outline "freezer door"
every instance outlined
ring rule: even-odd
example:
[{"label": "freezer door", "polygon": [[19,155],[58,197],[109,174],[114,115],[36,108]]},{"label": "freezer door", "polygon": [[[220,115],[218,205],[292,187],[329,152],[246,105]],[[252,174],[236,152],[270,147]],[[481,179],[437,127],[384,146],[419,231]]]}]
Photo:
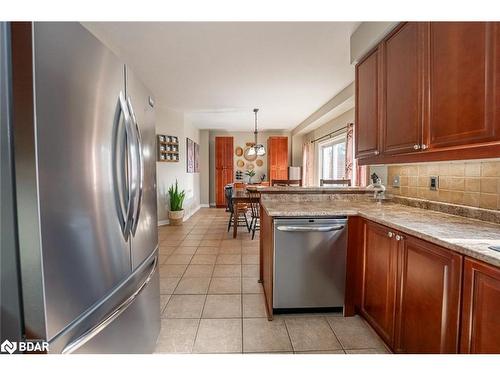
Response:
[{"label": "freezer door", "polygon": [[129,67],[126,67],[126,93],[132,120],[136,127],[136,138],[139,145],[137,149],[140,154],[139,160],[140,164],[139,178],[141,179],[138,190],[138,195],[134,201],[132,232],[132,247],[131,256],[133,269],[143,262],[158,246],[157,218],[156,168],[156,154],[155,115],[151,95],[149,91],[141,82]]},{"label": "freezer door", "polygon": [[120,93],[124,94],[124,64],[79,23],[42,23],[34,23],[34,61],[36,126],[36,140],[40,218],[40,231],[47,334],[49,340],[76,318],[103,298],[113,288],[131,273],[130,244],[123,230],[124,208],[127,204],[126,164],[124,121],[127,113],[119,101]]},{"label": "freezer door", "polygon": [[158,253],[155,252],[94,309],[69,327],[49,343],[49,352],[66,354],[75,353],[153,353],[160,328],[160,299],[159,290]]}]

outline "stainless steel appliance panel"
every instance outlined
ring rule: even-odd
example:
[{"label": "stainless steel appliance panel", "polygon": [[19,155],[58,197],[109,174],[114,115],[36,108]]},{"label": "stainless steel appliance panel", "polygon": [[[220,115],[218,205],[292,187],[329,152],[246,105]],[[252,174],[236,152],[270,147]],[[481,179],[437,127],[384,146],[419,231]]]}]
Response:
[{"label": "stainless steel appliance panel", "polygon": [[134,218],[132,226],[132,265],[134,269],[158,247],[157,214],[156,169],[156,150],[155,117],[153,100],[149,91],[128,66],[126,72],[126,93],[132,121],[136,126],[136,137],[139,143],[137,150],[140,154],[139,161],[139,170],[140,185],[137,191],[138,195],[133,207]]},{"label": "stainless steel appliance panel", "polygon": [[319,308],[344,307],[346,265],[347,231],[347,219],[343,218],[322,219],[312,218],[302,218],[298,219],[275,219],[274,224],[274,265],[273,308]]},{"label": "stainless steel appliance panel", "polygon": [[1,203],[0,208],[1,213],[0,226],[0,304],[1,308],[0,317],[0,343],[7,339],[14,341],[21,341],[22,327],[21,304],[21,298],[19,280],[17,241],[17,229],[15,211],[15,201],[13,160],[12,107],[12,98],[10,48],[10,24],[6,22],[0,22],[0,156],[0,199]]},{"label": "stainless steel appliance panel", "polygon": [[140,265],[137,269],[91,311],[68,327],[51,341],[49,347],[50,353],[153,353],[160,327],[160,308],[158,251],[156,251]]},{"label": "stainless steel appliance panel", "polygon": [[124,64],[78,23],[34,23],[34,65],[36,121],[36,142],[41,236],[47,336],[51,339],[67,325],[96,303],[131,272],[130,245],[124,234],[116,197],[118,190],[123,190],[124,186],[118,186],[114,171],[116,167],[113,150],[124,115],[119,104],[119,95],[124,92]]}]

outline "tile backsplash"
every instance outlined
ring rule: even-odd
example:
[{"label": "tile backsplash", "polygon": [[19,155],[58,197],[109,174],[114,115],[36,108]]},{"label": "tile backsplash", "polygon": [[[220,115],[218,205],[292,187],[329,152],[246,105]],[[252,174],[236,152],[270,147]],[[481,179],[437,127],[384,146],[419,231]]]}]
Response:
[{"label": "tile backsplash", "polygon": [[[456,162],[444,162],[398,165],[387,166],[387,191],[395,195],[417,198],[496,210],[500,210],[500,159],[488,160]],[[438,189],[434,191],[429,189],[431,176],[438,176],[439,180]],[[394,176],[400,176],[400,187],[393,187]]]}]

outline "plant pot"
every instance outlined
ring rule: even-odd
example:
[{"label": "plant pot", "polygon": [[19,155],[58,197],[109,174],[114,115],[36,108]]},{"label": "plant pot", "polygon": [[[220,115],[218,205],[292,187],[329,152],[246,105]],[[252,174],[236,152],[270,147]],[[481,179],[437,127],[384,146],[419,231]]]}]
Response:
[{"label": "plant pot", "polygon": [[184,210],[179,210],[181,211],[170,211],[168,212],[169,224],[172,225],[176,226],[178,225],[182,225],[183,221],[184,214]]}]

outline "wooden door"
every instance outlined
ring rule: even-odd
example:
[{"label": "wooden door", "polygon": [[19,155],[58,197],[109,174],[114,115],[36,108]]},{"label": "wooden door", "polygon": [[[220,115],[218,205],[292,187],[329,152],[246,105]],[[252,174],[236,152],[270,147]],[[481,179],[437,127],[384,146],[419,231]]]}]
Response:
[{"label": "wooden door", "polygon": [[461,337],[461,353],[500,353],[500,269],[476,260],[466,258],[464,264],[463,299]]},{"label": "wooden door", "polygon": [[383,154],[393,154],[419,151],[422,143],[422,98],[423,90],[421,77],[422,65],[422,49],[420,43],[423,24],[415,22],[409,22],[401,25],[386,39],[382,45],[384,67],[383,72],[385,98],[384,103],[385,120],[382,125]]},{"label": "wooden door", "polygon": [[500,135],[500,28],[498,23],[476,22],[430,22],[428,26],[428,75],[429,95],[428,142],[430,149],[454,146],[465,146],[498,140]]},{"label": "wooden door", "polygon": [[378,48],[356,65],[356,72],[355,83],[356,87],[355,92],[356,103],[355,108],[356,124],[357,128],[355,134],[355,150],[356,158],[362,158],[371,157],[379,155],[380,124],[381,112],[381,99],[380,95],[381,89],[381,79],[379,79],[382,66],[380,52]]},{"label": "wooden door", "polygon": [[268,157],[268,178],[270,182],[274,179],[288,179],[288,137],[284,136],[274,136],[268,138],[268,151],[267,149]]},{"label": "wooden door", "polygon": [[456,253],[422,240],[409,236],[403,242],[399,259],[399,288],[397,302],[397,309],[395,351],[405,353],[458,353],[459,323],[462,256]]},{"label": "wooden door", "polygon": [[233,176],[234,172],[233,167],[233,137],[215,137],[215,187],[216,207],[225,207],[226,205],[225,194],[224,187],[228,184],[233,182]]},{"label": "wooden door", "polygon": [[363,269],[362,276],[361,307],[361,313],[388,345],[392,347],[394,338],[394,334],[396,291],[397,265],[398,242],[394,240],[391,229],[371,222],[366,222],[364,228],[364,242],[362,258]]}]

